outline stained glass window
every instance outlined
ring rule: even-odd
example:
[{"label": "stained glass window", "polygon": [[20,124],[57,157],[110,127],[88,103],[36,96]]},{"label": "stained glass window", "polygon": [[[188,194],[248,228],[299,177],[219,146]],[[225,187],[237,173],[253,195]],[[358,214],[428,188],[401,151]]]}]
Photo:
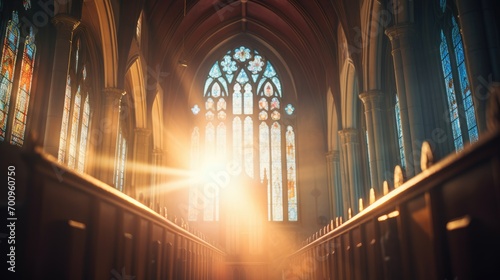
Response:
[{"label": "stained glass window", "polygon": [[[478,133],[471,91],[466,69],[464,52],[462,40],[455,17],[448,12],[446,18],[450,20],[450,24],[451,28],[441,30],[441,38],[440,51],[442,67],[449,111],[449,118],[452,130],[454,144],[456,151],[460,151],[466,142],[473,142],[478,140]],[[445,6],[445,1],[440,3]]]},{"label": "stained glass window", "polygon": [[136,38],[139,43],[140,44],[142,28],[142,19],[143,13],[141,12],[137,21],[136,28]]},{"label": "stained glass window", "polygon": [[127,146],[127,141],[123,134],[122,130],[120,127],[117,139],[117,146],[115,162],[115,168],[114,185],[118,190],[123,191],[126,173]]},{"label": "stained glass window", "polygon": [[67,78],[65,94],[65,98],[63,110],[63,114],[61,128],[59,148],[58,159],[59,162],[64,162],[66,158],[66,154],[68,134],[69,121],[71,101],[72,97],[71,86],[71,79],[68,74]]},{"label": "stained glass window", "polygon": [[88,139],[88,135],[90,118],[90,111],[89,98],[90,97],[86,96],[83,109],[82,122],[81,121],[82,125],[80,136],[79,150],[78,161],[78,165],[77,170],[80,172],[84,172],[86,155]]},{"label": "stained glass window", "polygon": [[477,141],[478,137],[478,133],[477,126],[473,104],[471,91],[466,69],[464,52],[462,40],[457,23],[454,17],[452,17],[452,36],[454,47],[454,49],[460,84],[460,89],[461,95],[463,102],[463,107],[465,112],[467,128],[468,128],[469,141],[473,142]]},{"label": "stained glass window", "polygon": [[395,114],[396,123],[397,137],[399,152],[400,160],[400,164],[402,168],[405,168],[405,161],[404,146],[402,128],[401,121],[400,108],[399,99],[397,95],[396,94]]},{"label": "stained glass window", "polygon": [[78,134],[80,130],[79,124],[80,116],[81,102],[81,98],[80,87],[78,87],[74,102],[72,111],[70,140],[69,144],[69,148],[68,161],[67,163],[70,168],[75,168],[77,149]]},{"label": "stained glass window", "polygon": [[0,86],[0,141],[4,141],[7,136],[7,131],[6,131],[8,119],[9,108],[11,97],[12,85],[14,76],[19,43],[19,30],[17,26],[19,23],[17,12],[14,11],[12,15],[12,19],[8,21],[6,30],[1,59]]},{"label": "stained glass window", "polygon": [[286,151],[287,173],[287,183],[288,205],[288,216],[290,221],[297,221],[298,219],[297,191],[296,188],[296,165],[295,150],[296,152],[295,143],[295,134],[292,126],[287,126],[286,139]]},{"label": "stained glass window", "polygon": [[31,89],[31,85],[33,73],[34,61],[36,50],[36,46],[34,42],[33,28],[30,28],[30,34],[26,37],[21,67],[21,74],[17,96],[12,133],[11,143],[19,146],[23,146],[27,120]]},{"label": "stained glass window", "polygon": [[60,138],[58,156],[58,161],[67,165],[67,166],[80,172],[85,172],[85,165],[88,148],[89,131],[91,120],[91,109],[88,83],[90,79],[87,66],[81,53],[84,48],[82,41],[78,37],[75,41],[75,46],[70,61],[69,74],[67,74],[64,104],[61,125]]},{"label": "stained glass window", "polygon": [[[268,218],[272,221],[298,221],[297,175],[295,134],[293,124],[282,126],[283,116],[291,116],[295,108],[289,103],[284,109],[282,103],[282,86],[276,70],[270,61],[255,50],[241,45],[228,51],[212,65],[205,81],[203,95],[206,108],[199,108],[205,117],[196,119],[203,123],[205,133],[192,134],[193,143],[199,140],[200,135],[204,135],[206,144],[208,140],[211,144],[205,146],[205,151],[197,151],[209,160],[214,156],[218,158],[222,154],[224,158],[240,165],[242,170],[247,176],[267,182],[268,204]],[[195,209],[189,209],[189,219],[194,221],[200,219],[207,221],[218,220],[218,194],[212,199],[204,202],[209,206],[203,207],[203,215]],[[216,119],[219,121],[215,138],[211,122]],[[196,197],[191,190],[190,201],[190,208],[196,207],[196,203],[191,203]],[[217,147],[215,155],[211,153],[211,147]],[[227,144],[232,146],[228,149],[223,149]],[[215,113],[215,117],[209,115]]]}]

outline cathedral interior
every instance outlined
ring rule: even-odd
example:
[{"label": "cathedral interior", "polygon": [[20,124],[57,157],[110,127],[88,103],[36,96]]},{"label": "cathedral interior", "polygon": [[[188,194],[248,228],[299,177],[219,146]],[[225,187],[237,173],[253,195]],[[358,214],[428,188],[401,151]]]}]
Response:
[{"label": "cathedral interior", "polygon": [[0,234],[2,269],[10,279],[187,279],[496,279],[500,273],[500,148],[500,3],[496,0],[242,0],[0,0],[0,161],[2,226]]}]

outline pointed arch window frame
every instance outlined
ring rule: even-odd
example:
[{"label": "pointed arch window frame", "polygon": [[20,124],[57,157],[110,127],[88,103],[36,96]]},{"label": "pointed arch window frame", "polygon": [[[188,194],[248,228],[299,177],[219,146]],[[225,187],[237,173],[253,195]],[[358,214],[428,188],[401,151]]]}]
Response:
[{"label": "pointed arch window frame", "polygon": [[477,123],[473,103],[473,99],[469,81],[469,76],[467,72],[466,62],[463,43],[458,21],[452,10],[448,8],[446,1],[440,0],[440,6],[443,12],[443,20],[442,27],[440,31],[440,55],[444,86],[446,91],[446,97],[449,113],[448,117],[451,125],[454,147],[457,152],[463,149],[464,144],[477,141],[478,137]]},{"label": "pointed arch window frame", "polygon": [[91,121],[93,112],[92,107],[92,73],[89,73],[91,66],[91,62],[86,51],[85,43],[81,35],[74,37],[69,66],[69,71],[66,78],[66,86],[60,137],[58,156],[58,161],[66,165],[70,168],[82,173],[86,173],[86,165],[89,148],[91,125]]},{"label": "pointed arch window frame", "polygon": [[[224,98],[227,105],[225,125],[228,134],[227,145],[227,152],[232,155],[232,159],[241,163],[242,171],[252,178],[263,180],[265,175],[269,181],[268,190],[268,217],[270,221],[281,222],[298,222],[297,172],[295,123],[292,104],[285,106],[281,81],[273,64],[257,51],[246,46],[239,46],[228,50],[219,60],[210,66],[207,77],[204,83],[203,94],[204,100],[211,98]],[[194,104],[195,108],[200,108],[202,113],[194,112],[195,118],[202,118],[201,123],[214,122],[213,126],[217,126],[216,118],[210,117],[205,113],[210,113],[212,109]],[[194,126],[198,131],[193,142],[199,142],[203,147],[202,140],[204,124]],[[287,141],[293,141],[293,158],[286,154]],[[212,88],[215,84],[222,91],[214,97]],[[294,136],[287,140],[286,132],[290,127]],[[272,135],[272,127],[277,124],[279,133]],[[262,124],[266,124],[268,134],[262,133]],[[190,220],[196,220],[197,215],[190,211]],[[266,99],[267,108],[263,107],[262,99]],[[295,174],[287,174],[290,166]],[[258,158],[264,158],[266,147],[268,160]],[[266,134],[269,142],[262,139]],[[294,180],[292,184],[288,184],[288,180]],[[266,119],[259,117],[264,115],[265,110]],[[269,164],[267,169],[261,167]],[[273,149],[275,160],[272,159]]]},{"label": "pointed arch window frame", "polygon": [[2,32],[1,63],[0,80],[0,141],[7,141],[11,144],[19,146],[23,146],[30,117],[29,111],[32,101],[32,83],[35,72],[35,64],[37,51],[34,32],[32,26],[28,30],[28,34],[23,34],[19,28],[19,14],[24,12],[14,10],[10,19]]}]

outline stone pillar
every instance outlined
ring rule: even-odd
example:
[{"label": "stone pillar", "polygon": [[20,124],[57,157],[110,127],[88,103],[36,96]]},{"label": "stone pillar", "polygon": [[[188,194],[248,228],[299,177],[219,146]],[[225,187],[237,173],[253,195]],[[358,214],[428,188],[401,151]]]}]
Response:
[{"label": "stone pillar", "polygon": [[52,20],[57,30],[55,46],[55,50],[56,54],[53,60],[52,73],[46,121],[46,127],[44,135],[44,151],[57,158],[59,150],[60,135],[63,116],[67,77],[69,68],[72,43],[73,32],[80,23],[78,20],[66,14],[57,14]]},{"label": "stone pillar", "polygon": [[368,137],[368,141],[370,160],[370,170],[372,187],[374,188],[377,193],[382,193],[382,185],[384,180],[386,180],[385,175],[389,170],[390,172],[387,156],[388,158],[388,149],[387,145],[388,141],[385,139],[382,106],[384,97],[381,91],[375,90],[371,90],[360,94],[360,99],[363,101],[365,114]]},{"label": "stone pillar", "polygon": [[117,140],[120,123],[120,109],[121,99],[125,92],[124,90],[116,88],[105,88],[103,91],[104,102],[101,121],[103,129],[102,134],[102,140],[100,152],[101,152],[99,165],[99,179],[113,187],[114,185],[114,174],[115,168],[114,164],[116,156]]},{"label": "stone pillar", "polygon": [[351,208],[352,215],[358,212],[358,203],[359,197],[366,201],[365,196],[366,197],[364,189],[362,185],[362,179],[360,167],[361,167],[361,161],[359,139],[359,133],[357,129],[351,128],[340,130],[339,133],[342,152],[342,165],[343,169],[342,176],[343,174],[342,185],[342,194],[344,206],[344,221],[347,217],[348,209]]},{"label": "stone pillar", "polygon": [[329,152],[326,156],[327,164],[328,188],[329,189],[330,205],[331,209],[330,210],[332,219],[343,216],[343,202],[342,191],[341,178],[340,151],[334,150]]},{"label": "stone pillar", "polygon": [[423,108],[420,98],[420,90],[419,85],[420,81],[417,74],[417,61],[415,53],[414,35],[416,32],[413,25],[408,23],[398,23],[385,31],[391,42],[397,92],[400,104],[400,110],[406,166],[405,172],[407,177],[412,177],[420,172],[420,159],[419,154],[421,144],[425,138],[424,129],[424,121],[422,113]]},{"label": "stone pillar", "polygon": [[150,148],[150,142],[151,130],[146,128],[135,128],[134,133],[134,142],[133,163],[137,166],[132,167],[132,183],[135,187],[138,194],[142,193],[144,195],[145,201],[146,206],[154,207],[153,202],[154,200],[153,189],[150,184],[151,169],[145,167],[150,166],[149,156],[151,152],[149,146]]},{"label": "stone pillar", "polygon": [[500,77],[500,60],[499,56],[500,52],[500,48],[498,40],[498,30],[499,26],[495,24],[493,18],[499,16],[491,14],[494,12],[493,6],[495,1],[457,0],[458,19],[460,24],[466,62],[469,75],[469,79],[473,100],[478,130],[480,136],[487,130],[486,123],[486,112],[487,102],[490,96],[489,91],[490,84],[494,81],[499,81]]}]

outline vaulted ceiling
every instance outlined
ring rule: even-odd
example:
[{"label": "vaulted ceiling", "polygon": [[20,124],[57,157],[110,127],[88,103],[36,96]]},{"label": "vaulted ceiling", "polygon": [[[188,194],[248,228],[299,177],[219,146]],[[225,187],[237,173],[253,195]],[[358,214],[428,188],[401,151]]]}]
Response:
[{"label": "vaulted ceiling", "polygon": [[[190,65],[183,74],[193,77],[195,69],[210,53],[229,40],[245,40],[245,38],[260,42],[286,60],[287,67],[292,71],[294,81],[299,81],[298,87],[311,89],[310,94],[316,93],[324,95],[330,82],[338,78],[337,45],[337,29],[339,24],[346,26],[356,26],[359,16],[359,2],[350,0],[241,0],[237,1],[191,0],[144,0],[144,9],[150,33],[150,58],[160,63],[163,70],[172,73],[178,71],[178,60],[186,60]],[[351,35],[347,29],[347,39]]]}]

